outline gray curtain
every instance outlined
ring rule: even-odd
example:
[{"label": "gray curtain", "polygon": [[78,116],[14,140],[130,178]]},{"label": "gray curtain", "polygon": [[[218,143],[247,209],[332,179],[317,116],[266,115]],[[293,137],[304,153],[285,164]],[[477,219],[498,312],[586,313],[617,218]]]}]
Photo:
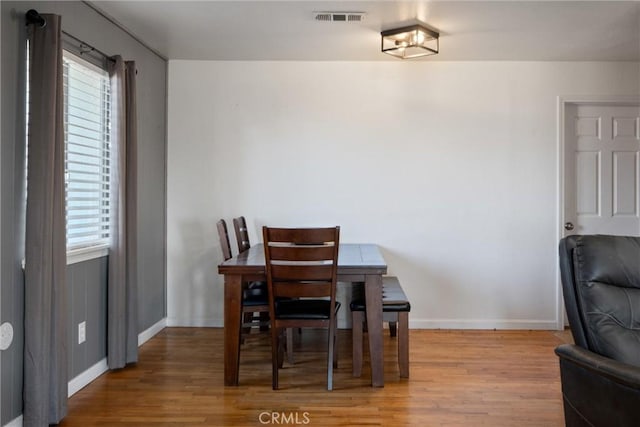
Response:
[{"label": "gray curtain", "polygon": [[116,56],[110,64],[110,71],[112,94],[112,128],[111,205],[111,242],[109,256],[108,297],[108,365],[111,370],[124,367],[127,363],[136,362],[138,357],[137,295],[137,266],[136,261],[137,237],[137,139],[135,69],[135,62],[122,60],[121,56]]},{"label": "gray curtain", "polygon": [[41,426],[59,422],[67,413],[67,332],[66,247],[64,166],[63,93],[63,68],[61,42],[61,16],[47,14],[43,16],[47,23],[44,27],[29,25],[30,56],[30,114],[29,118],[25,255],[24,384],[23,388],[24,408],[23,418],[24,426]]}]

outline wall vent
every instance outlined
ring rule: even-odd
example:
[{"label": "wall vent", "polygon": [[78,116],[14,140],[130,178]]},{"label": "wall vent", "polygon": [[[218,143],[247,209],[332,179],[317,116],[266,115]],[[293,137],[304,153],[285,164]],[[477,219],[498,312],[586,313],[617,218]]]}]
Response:
[{"label": "wall vent", "polygon": [[314,12],[314,19],[318,21],[325,22],[359,22],[363,21],[365,13],[363,12]]}]

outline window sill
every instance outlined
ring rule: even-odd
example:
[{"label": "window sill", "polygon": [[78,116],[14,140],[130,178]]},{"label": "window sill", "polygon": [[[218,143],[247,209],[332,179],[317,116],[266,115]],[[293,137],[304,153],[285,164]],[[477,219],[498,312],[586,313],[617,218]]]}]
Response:
[{"label": "window sill", "polygon": [[[98,245],[100,246],[95,246],[67,251],[67,265],[78,263],[107,256],[109,249],[108,245]],[[21,261],[21,267],[24,272],[25,269],[25,261],[24,257]]]},{"label": "window sill", "polygon": [[109,249],[109,245],[100,245],[98,246],[94,246],[83,248],[76,249],[67,251],[67,265],[78,263],[94,259],[103,257],[108,255]]}]

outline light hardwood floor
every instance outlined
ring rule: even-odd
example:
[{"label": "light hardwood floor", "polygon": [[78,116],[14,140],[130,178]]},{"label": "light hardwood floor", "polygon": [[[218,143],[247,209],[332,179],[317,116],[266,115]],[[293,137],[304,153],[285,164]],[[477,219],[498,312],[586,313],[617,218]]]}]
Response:
[{"label": "light hardwood floor", "polygon": [[223,330],[215,328],[166,328],[140,348],[138,364],[119,371],[106,373],[69,399],[69,413],[60,426],[256,426],[267,425],[356,426],[563,426],[563,414],[558,361],[552,349],[571,338],[566,334],[549,331],[472,331],[410,330],[410,379],[399,379],[395,342],[385,330],[385,388],[370,388],[367,355],[362,378],[351,378],[350,330],[339,330],[339,367],[334,373],[334,391],[326,392],[325,339],[320,331],[305,331],[296,338],[294,366],[286,364],[280,375],[280,391],[271,390],[271,368],[268,332],[250,336],[241,349],[240,386],[223,387]]}]

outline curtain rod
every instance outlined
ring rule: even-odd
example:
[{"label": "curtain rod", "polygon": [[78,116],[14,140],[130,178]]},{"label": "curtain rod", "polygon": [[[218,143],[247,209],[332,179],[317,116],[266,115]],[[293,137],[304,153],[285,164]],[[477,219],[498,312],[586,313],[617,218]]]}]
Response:
[{"label": "curtain rod", "polygon": [[[115,63],[115,59],[113,59],[112,55],[108,55],[96,48],[63,30],[62,31],[63,34],[79,43],[79,47],[81,54],[84,53],[94,52],[102,56],[106,59]],[[46,19],[39,14],[35,9],[29,9],[25,15],[27,24],[33,24],[38,26],[42,28],[46,26]]]},{"label": "curtain rod", "polygon": [[83,41],[63,30],[62,31],[63,34],[79,43],[80,54],[85,53],[94,52],[102,56],[106,59],[110,61],[115,62],[115,60],[112,55],[108,55],[96,48]]}]

